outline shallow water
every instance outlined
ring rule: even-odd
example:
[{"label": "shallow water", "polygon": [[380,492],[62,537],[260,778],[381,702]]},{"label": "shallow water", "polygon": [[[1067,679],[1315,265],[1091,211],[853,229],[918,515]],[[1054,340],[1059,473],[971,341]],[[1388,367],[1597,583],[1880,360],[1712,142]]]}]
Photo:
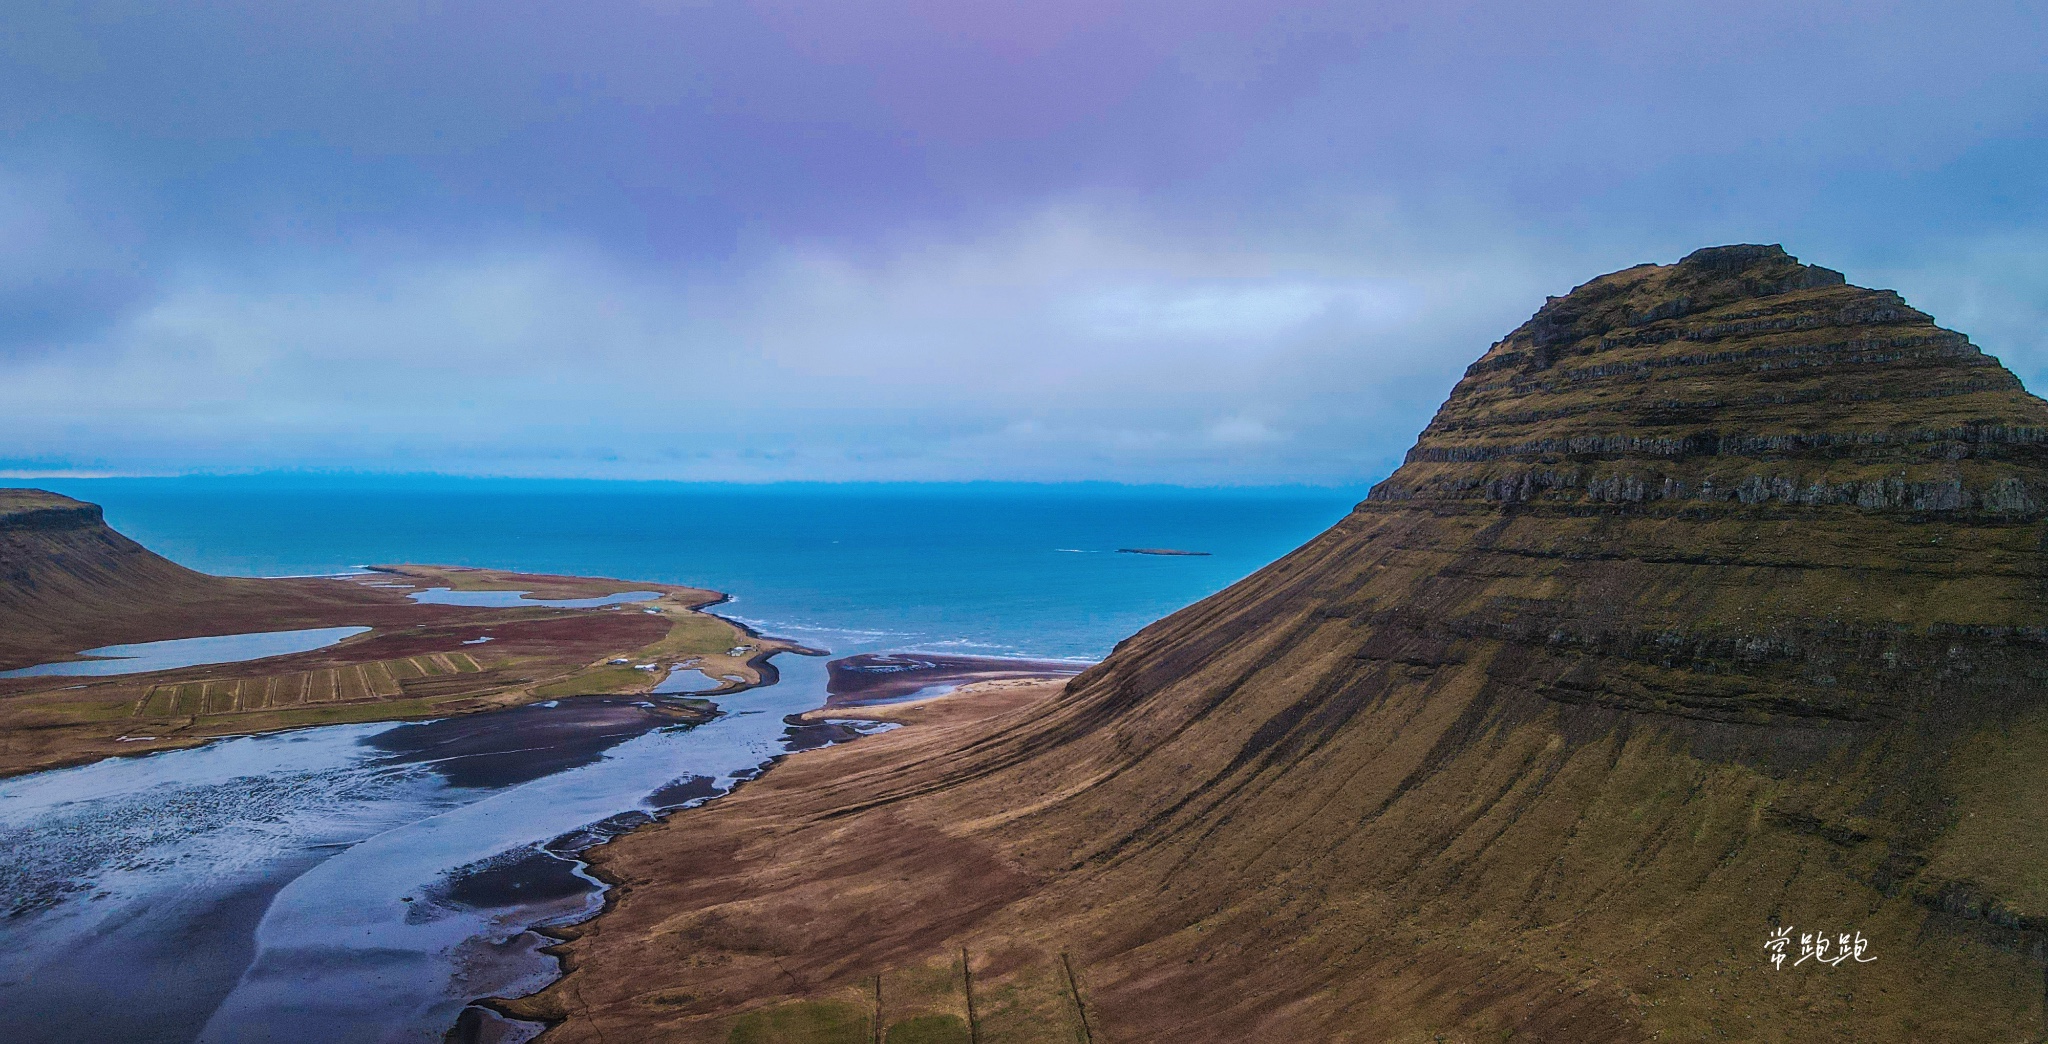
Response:
[{"label": "shallow water", "polygon": [[0,678],[47,676],[109,676],[240,662],[311,651],[330,646],[371,629],[361,625],[188,638],[95,648],[80,653],[97,659],[42,664],[0,672]]},{"label": "shallow water", "polygon": [[712,676],[698,668],[679,668],[674,670],[651,691],[656,694],[669,695],[689,695],[711,692],[728,683],[725,679]]},{"label": "shallow water", "polygon": [[418,603],[496,608],[537,607],[560,608],[593,608],[611,605],[635,603],[659,599],[660,593],[650,591],[631,591],[602,596],[562,599],[541,599],[531,597],[528,591],[460,591],[443,587],[414,592],[408,597]]},{"label": "shallow water", "polygon": [[0,914],[8,946],[0,949],[0,1001],[15,1039],[37,1041],[438,1041],[473,998],[538,989],[555,973],[530,925],[541,920],[577,918],[595,910],[600,896],[569,854],[662,808],[704,800],[751,776],[778,754],[850,737],[848,729],[789,728],[783,717],[824,703],[825,659],[783,654],[780,684],[721,697],[722,718],[695,728],[664,726],[641,703],[567,701],[423,724],[334,726],[248,738],[0,781]]},{"label": "shallow water", "polygon": [[[514,712],[473,715],[445,725],[338,725],[0,780],[0,1005],[11,1041],[438,1040],[472,998],[538,986],[552,971],[527,923],[581,914],[595,900],[568,853],[655,810],[717,795],[779,752],[847,738],[841,727],[786,728],[782,717],[826,702],[824,660],[780,654],[781,684],[715,698],[728,716],[689,732],[642,728],[613,719],[542,742]],[[50,486],[104,504],[113,525],[184,564],[219,573],[330,574],[366,562],[428,561],[705,586],[736,595],[725,611],[766,631],[843,655],[881,649],[1096,659],[1134,630],[1249,573],[1338,519],[1363,490],[1248,492],[993,488],[736,488],[528,482],[312,484],[259,480],[67,480]],[[1110,552],[1148,545],[1215,551],[1210,558],[1163,558]],[[558,725],[578,712],[567,703],[521,712]],[[461,593],[520,604],[518,592]],[[683,690],[716,680],[678,672]]]}]

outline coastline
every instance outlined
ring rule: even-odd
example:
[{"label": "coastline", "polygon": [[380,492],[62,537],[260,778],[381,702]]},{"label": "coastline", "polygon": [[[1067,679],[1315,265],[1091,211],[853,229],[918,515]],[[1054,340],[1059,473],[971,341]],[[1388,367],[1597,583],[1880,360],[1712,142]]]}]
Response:
[{"label": "coastline", "polygon": [[[130,571],[109,570],[91,602],[80,600],[56,653],[0,644],[0,663],[54,663],[106,645],[276,634],[274,628],[359,625],[369,631],[312,650],[124,675],[0,678],[0,777],[180,750],[238,737],[264,739],[329,726],[356,727],[266,746],[228,743],[190,764],[231,768],[252,749],[299,773],[304,751],[325,749],[336,765],[355,765],[353,747],[379,727],[421,719],[477,723],[448,736],[495,734],[477,746],[434,739],[435,775],[494,794],[360,837],[314,836],[317,866],[289,877],[244,934],[259,940],[246,983],[204,1017],[239,1026],[280,1008],[276,984],[292,980],[312,998],[357,1004],[339,1026],[408,1019],[425,983],[436,1034],[474,1010],[527,1021],[526,998],[468,1003],[464,986],[525,990],[559,981],[579,967],[573,947],[631,897],[633,884],[612,872],[611,846],[686,811],[786,774],[795,754],[843,744],[884,724],[920,727],[955,716],[952,708],[1030,689],[1039,671],[1079,672],[1086,664],[913,654],[919,667],[859,693],[830,685],[822,662],[793,673],[774,654],[826,655],[712,612],[728,595],[677,585],[460,567],[400,565],[330,576],[233,579],[181,571],[145,590]],[[446,956],[462,969],[451,993],[431,974],[398,991],[354,989],[370,953],[423,954],[399,924],[422,903],[481,902],[481,908],[440,916],[483,917],[469,948]],[[600,753],[633,729],[606,724],[620,700],[650,700],[667,723],[613,754]],[[62,928],[40,929],[20,947],[30,968],[72,969]],[[783,683],[779,698],[740,701],[732,728],[698,732],[734,695]],[[221,823],[246,814],[234,787],[193,790]],[[211,851],[179,841],[192,869],[160,872],[162,880],[203,882]],[[151,609],[150,630],[135,631],[133,613],[92,614],[132,592]],[[160,777],[181,789],[186,760],[151,769],[115,769],[117,779]],[[517,722],[572,724],[590,718],[584,739],[521,732]],[[90,1010],[77,995],[62,992],[35,1006],[42,1016]],[[588,886],[589,907],[561,898],[564,865]],[[123,910],[147,908],[152,884],[135,884],[115,895]],[[694,670],[719,683],[706,690],[682,682],[656,694],[674,670]],[[131,967],[118,944],[97,947],[96,967]],[[151,813],[115,787],[110,811]],[[180,938],[175,917],[157,916],[163,938]],[[52,882],[91,881],[53,864]],[[446,856],[430,835],[469,849]],[[131,557],[169,566],[135,544]],[[267,776],[231,774],[268,790]],[[716,776],[675,776],[682,765]],[[125,540],[102,526],[95,540]],[[37,792],[61,797],[64,781]],[[0,603],[0,625],[18,607]]]},{"label": "coastline", "polygon": [[[548,705],[644,698],[676,725],[700,726],[724,714],[715,701],[784,681],[775,654],[830,655],[711,611],[731,599],[718,591],[611,579],[430,566],[384,566],[342,576],[248,581],[250,588],[289,602],[311,587],[324,608],[337,603],[350,618],[375,621],[369,632],[326,647],[301,653],[124,675],[11,679],[14,709],[55,692],[89,700],[118,689],[128,718],[71,725],[72,750],[46,740],[39,751],[0,750],[0,778],[204,746],[220,740],[274,735],[329,726],[472,719],[475,715]],[[548,940],[533,950],[551,963],[550,984],[575,969],[566,947],[621,899],[626,891],[595,854],[610,842],[753,783],[796,753],[841,744],[873,730],[839,723],[913,724],[956,691],[973,690],[990,675],[1013,679],[1046,667],[1077,671],[1084,665],[952,657],[943,670],[918,678],[918,688],[944,687],[945,692],[886,707],[834,706],[830,685],[808,697],[828,705],[780,717],[791,739],[786,750],[713,790],[649,812],[628,810],[579,828],[541,847],[595,885],[592,908],[561,924],[561,908],[536,908],[537,921],[521,926]],[[273,679],[281,672],[344,668],[380,663],[379,643],[415,657],[457,654],[475,659],[469,670],[448,675],[429,701],[361,698],[282,721],[273,706],[240,702],[248,679]],[[196,685],[203,695],[226,684],[236,685],[236,702],[185,716],[184,720],[136,725],[153,692]],[[569,607],[522,604],[456,604],[414,601],[409,595],[428,589],[461,592],[523,592],[531,599],[595,599],[627,591],[648,591],[653,598],[625,603]],[[456,1017],[480,1041],[504,1030],[470,1009],[525,1023],[516,1002],[493,999],[465,1006]],[[651,693],[673,669],[695,664],[723,682],[715,689],[682,696]],[[207,619],[178,621],[182,631],[218,629]],[[134,635],[111,632],[91,637],[110,644]],[[143,743],[124,739],[134,731],[152,733]],[[509,674],[501,668],[509,660],[525,669]]]},{"label": "coastline", "polygon": [[907,700],[954,690],[976,682],[1006,678],[1074,677],[1093,665],[1092,661],[1043,659],[939,654],[910,651],[854,654],[831,662],[827,707],[854,707]]},{"label": "coastline", "polygon": [[[821,759],[838,751],[858,735],[819,746],[788,752],[769,759],[754,776],[701,799],[658,811],[646,820],[577,851],[581,872],[603,884],[599,905],[590,913],[572,921],[528,928],[552,941],[537,951],[557,961],[559,971],[545,987],[525,996],[479,998],[471,1004],[513,1024],[541,1027],[542,1041],[570,1017],[553,1003],[551,993],[581,966],[576,944],[603,930],[604,923],[633,892],[632,883],[612,868],[609,853],[618,841],[626,841],[675,822],[680,814],[708,809],[778,777],[774,773],[801,758]],[[996,678],[967,679],[945,690],[911,700],[861,705],[827,705],[787,717],[788,725],[824,725],[844,720],[898,726],[886,735],[902,738],[908,730],[966,722],[971,723],[1034,704],[1064,688],[1068,675],[1012,674]],[[481,1021],[472,1020],[450,1031],[450,1044],[485,1044]],[[1039,661],[1014,660],[1021,665]]]},{"label": "coastline", "polygon": [[[774,653],[808,651],[706,610],[730,599],[720,592],[675,585],[458,567],[382,566],[349,576],[243,581],[251,599],[296,622],[370,626],[367,632],[318,650],[249,660],[98,677],[41,676],[0,680],[0,778],[194,746],[221,739],[335,724],[417,720],[483,711],[575,695],[646,695],[680,661],[709,664],[727,678],[716,694],[726,695],[775,681]],[[621,605],[563,608],[535,604],[459,605],[416,602],[410,594],[443,587],[455,592],[527,592],[537,598],[589,599],[638,590],[658,597]],[[240,625],[248,606],[238,604],[236,613],[200,612],[179,621],[181,630],[215,633]],[[96,648],[136,637],[116,625],[80,639]],[[633,669],[653,661],[655,670]]]}]

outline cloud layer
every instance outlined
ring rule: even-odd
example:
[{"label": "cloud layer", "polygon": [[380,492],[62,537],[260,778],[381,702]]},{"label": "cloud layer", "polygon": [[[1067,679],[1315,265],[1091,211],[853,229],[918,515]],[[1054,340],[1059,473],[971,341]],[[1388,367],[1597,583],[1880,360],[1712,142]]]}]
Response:
[{"label": "cloud layer", "polygon": [[2042,20],[2001,5],[1331,4],[638,2],[499,5],[370,1],[355,6],[39,4],[10,19],[0,56],[0,468],[169,472],[299,468],[724,479],[1098,479],[1217,483],[1366,481],[1389,468],[1465,364],[1542,301],[1597,273],[1716,242],[1773,241],[1868,284],[1893,285],[2037,382],[2048,372],[2043,116]]}]

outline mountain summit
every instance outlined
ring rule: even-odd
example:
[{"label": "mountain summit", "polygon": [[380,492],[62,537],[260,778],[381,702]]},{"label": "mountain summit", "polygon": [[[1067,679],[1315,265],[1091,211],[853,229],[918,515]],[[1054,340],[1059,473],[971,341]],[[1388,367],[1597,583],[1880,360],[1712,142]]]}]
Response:
[{"label": "mountain summit", "polygon": [[1393,478],[1374,491],[1374,499],[1482,500],[1648,504],[1662,501],[1855,507],[1940,512],[1983,510],[2010,516],[2036,510],[2035,448],[2043,445],[2043,405],[1996,361],[1890,293],[1847,286],[1839,272],[1802,264],[1776,246],[1730,246],[1699,250],[1673,266],[1646,265],[1601,277],[1548,304],[1470,367]]},{"label": "mountain summit", "polygon": [[2044,940],[2048,940],[2048,408],[1997,362],[1888,291],[1859,288],[1774,246],[1742,245],[1605,275],[1551,301],[1470,367],[1399,469],[1330,531],[1237,585],[1146,628],[1051,700],[976,722],[925,726],[791,761],[736,795],[610,846],[599,865],[625,886],[616,907],[568,944],[572,972],[518,1011],[566,1020],[558,1039],[797,1040],[789,1026],[894,1024],[887,999],[958,958],[977,1039],[1160,1041],[2027,1040],[2043,1034]]}]

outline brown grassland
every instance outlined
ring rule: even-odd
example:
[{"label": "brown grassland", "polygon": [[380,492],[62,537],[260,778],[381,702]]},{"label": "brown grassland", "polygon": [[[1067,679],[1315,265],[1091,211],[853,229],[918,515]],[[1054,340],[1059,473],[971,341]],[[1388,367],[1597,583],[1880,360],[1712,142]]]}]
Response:
[{"label": "brown grassland", "polygon": [[[505,1009],[556,1023],[545,1040],[788,1044],[1295,1041],[2041,1041],[2048,1017],[2048,407],[1991,358],[1887,292],[1861,289],[1768,247],[1732,247],[1611,274],[1556,299],[1473,364],[1396,473],[1334,528],[1234,587],[1149,626],[1071,684],[991,689],[893,712],[909,727],[855,744],[797,755],[731,796],[637,832],[593,853],[616,887],[611,908],[563,943],[566,977]],[[1799,936],[1859,934],[1868,950],[1842,963],[1801,960]],[[1765,943],[1789,928],[1791,952],[1775,968]]]},{"label": "brown grassland", "polygon": [[[0,670],[75,657],[77,650],[182,637],[350,625],[373,630],[321,650],[254,661],[107,677],[52,676],[0,679],[0,776],[190,744],[222,736],[336,723],[445,716],[562,696],[646,691],[663,675],[632,666],[693,661],[714,676],[736,675],[759,684],[766,655],[791,645],[747,636],[739,627],[700,611],[722,596],[688,587],[455,567],[393,566],[365,575],[329,578],[242,579],[201,575],[156,556],[105,526],[96,507],[38,491],[0,490]],[[483,608],[415,603],[407,593],[428,587],[531,591],[536,598],[584,598],[641,589],[660,593],[657,600],[599,608]]]}]

